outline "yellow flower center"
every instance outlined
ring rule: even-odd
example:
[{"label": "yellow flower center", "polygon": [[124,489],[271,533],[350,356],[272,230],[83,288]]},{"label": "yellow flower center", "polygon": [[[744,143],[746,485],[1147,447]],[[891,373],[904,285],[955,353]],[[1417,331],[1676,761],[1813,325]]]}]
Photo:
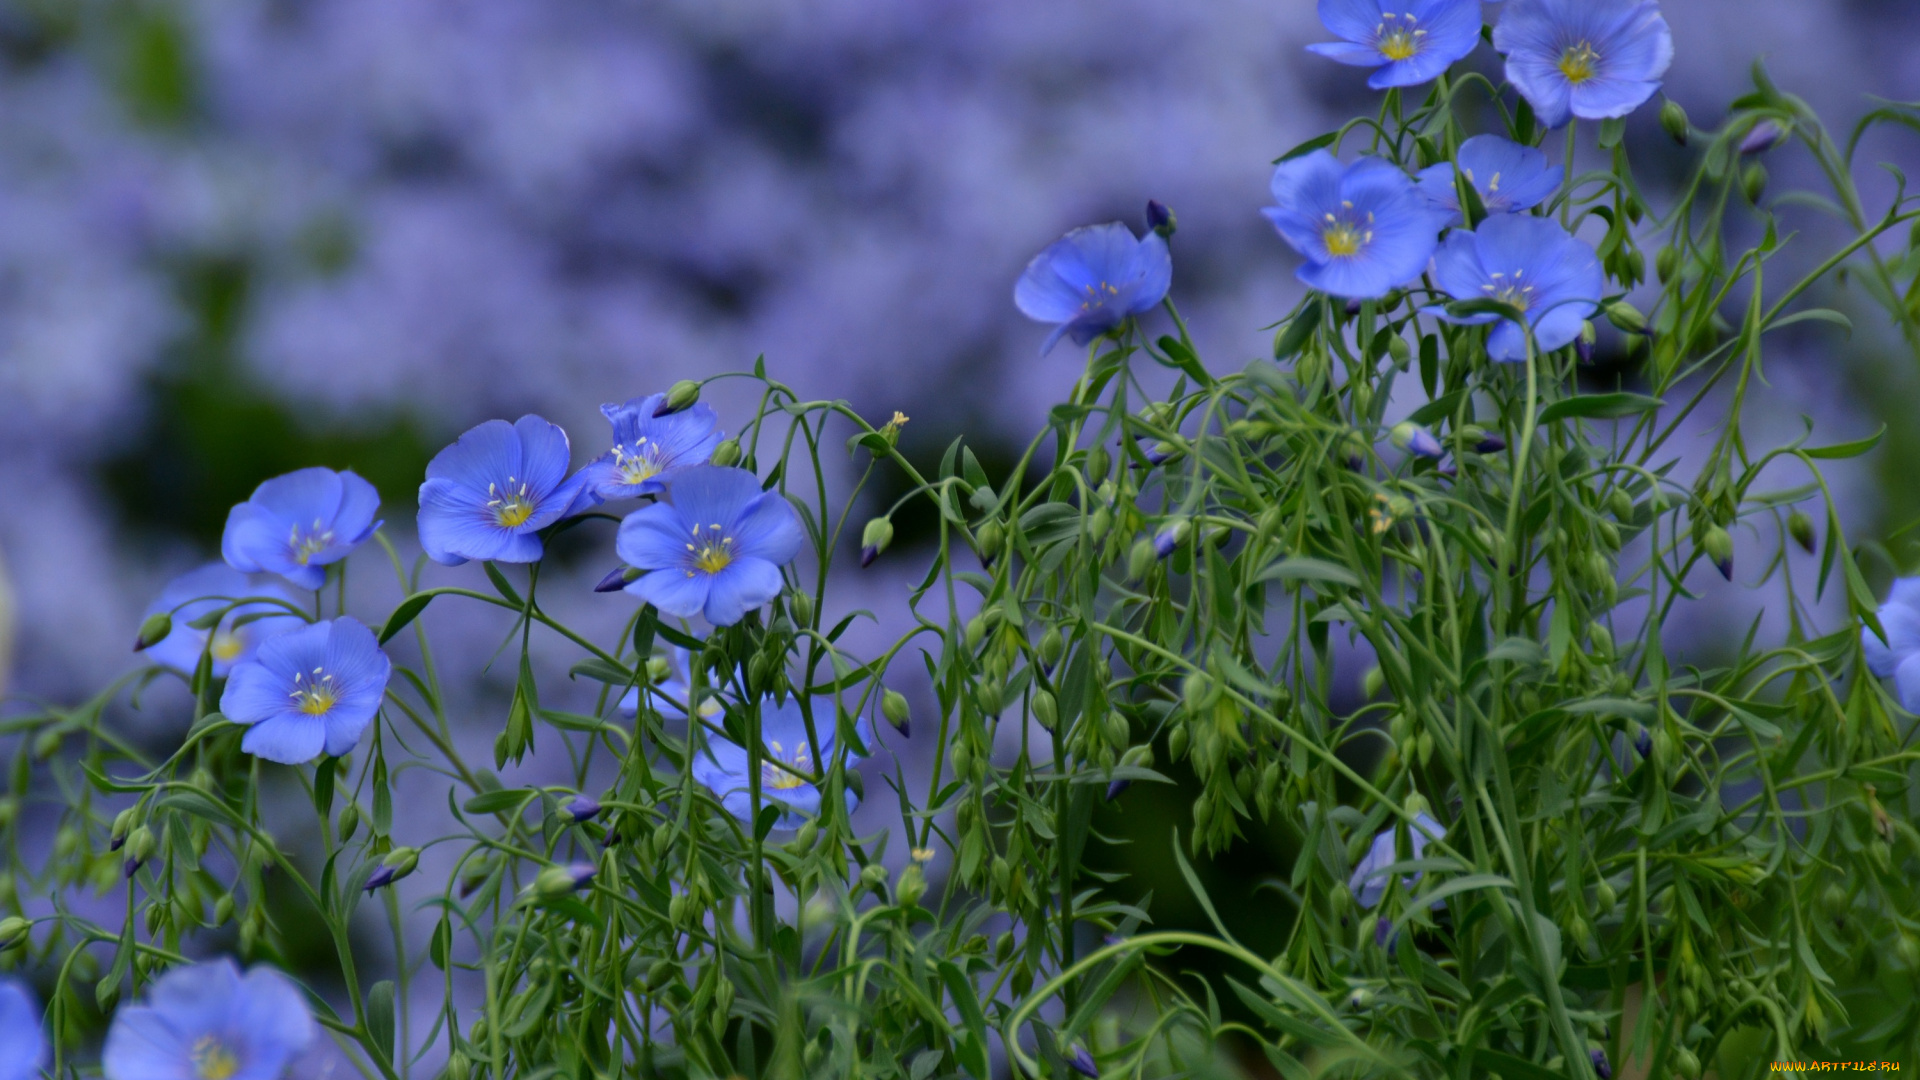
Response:
[{"label": "yellow flower center", "polygon": [[490,482],[488,490],[491,497],[486,505],[493,513],[497,524],[503,528],[516,528],[524,524],[534,514],[535,506],[530,496],[528,485],[509,475],[504,489]]},{"label": "yellow flower center", "polygon": [[720,525],[716,523],[709,526],[706,535],[702,537],[702,527],[696,523],[692,531],[694,540],[686,545],[687,550],[692,553],[691,560],[694,569],[687,570],[687,576],[692,577],[697,571],[710,575],[718,574],[734,561],[733,540],[722,533]]},{"label": "yellow flower center", "polygon": [[[1374,220],[1372,212],[1366,215],[1364,223],[1350,216],[1327,213],[1325,219],[1322,236],[1329,255],[1335,257],[1348,257],[1358,254],[1374,237],[1371,227]],[[1343,207],[1350,213],[1353,209],[1352,202],[1344,202]]]},{"label": "yellow flower center", "polygon": [[648,438],[639,437],[631,450],[623,444],[616,444],[613,448],[616,469],[622,482],[627,485],[636,485],[644,482],[662,471],[653,451],[647,448]]},{"label": "yellow flower center", "polygon": [[[808,781],[796,773],[767,761],[763,766],[763,785],[774,790],[789,790],[806,785]],[[784,764],[801,771],[810,771],[810,752],[806,746],[797,746],[789,753],[779,741],[767,743],[773,757]]]},{"label": "yellow flower center", "polygon": [[323,552],[332,544],[334,537],[332,530],[325,528],[323,521],[316,519],[312,529],[304,532],[298,525],[294,526],[289,535],[288,545],[295,561],[302,566],[308,565],[312,557]]},{"label": "yellow flower center", "polygon": [[1111,300],[1119,295],[1119,289],[1104,280],[1098,286],[1090,285],[1084,287],[1088,297],[1081,305],[1082,311],[1089,311],[1101,308]]},{"label": "yellow flower center", "polygon": [[1493,283],[1481,286],[1482,290],[1489,298],[1503,302],[1524,313],[1529,309],[1535,287],[1522,281],[1524,270],[1514,272],[1510,281],[1504,273],[1492,273]]},{"label": "yellow flower center", "polygon": [[339,688],[333,676],[324,672],[323,668],[315,667],[310,675],[296,673],[294,679],[295,688],[289,695],[300,711],[312,716],[323,716],[330,711],[340,696]]},{"label": "yellow flower center", "polygon": [[212,658],[220,662],[229,662],[237,658],[244,651],[245,643],[238,633],[230,630],[218,630],[213,634],[209,648]]},{"label": "yellow flower center", "polygon": [[1578,86],[1594,78],[1596,74],[1599,56],[1589,42],[1583,40],[1565,49],[1558,63],[1558,67],[1570,84]]},{"label": "yellow flower center", "polygon": [[1416,28],[1417,17],[1409,13],[1404,15],[1386,15],[1376,29],[1375,47],[1388,61],[1402,61],[1417,55],[1423,47],[1427,31]]},{"label": "yellow flower center", "polygon": [[236,1055],[213,1035],[207,1034],[197,1039],[192,1047],[190,1059],[194,1069],[194,1076],[201,1080],[228,1080],[239,1071],[240,1064]]}]

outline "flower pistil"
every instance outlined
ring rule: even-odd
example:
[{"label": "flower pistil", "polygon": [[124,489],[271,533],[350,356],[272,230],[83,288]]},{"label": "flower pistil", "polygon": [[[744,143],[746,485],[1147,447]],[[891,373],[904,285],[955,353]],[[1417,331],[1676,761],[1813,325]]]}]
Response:
[{"label": "flower pistil", "polygon": [[[1322,232],[1322,237],[1330,257],[1350,257],[1356,255],[1373,240],[1373,229],[1374,216],[1370,211],[1366,214],[1364,224],[1355,218],[1330,212],[1325,215],[1326,225]],[[1349,200],[1342,205],[1348,211],[1353,211],[1353,204]]]},{"label": "flower pistil", "polygon": [[503,528],[516,528],[532,517],[535,509],[528,483],[517,482],[515,477],[509,476],[504,491],[491,482],[488,486],[489,501],[484,505],[493,512],[497,524]]},{"label": "flower pistil", "polygon": [[315,667],[310,676],[296,672],[294,678],[294,688],[289,695],[301,712],[313,716],[324,716],[330,711],[341,694],[333,675],[327,674],[322,667]]},{"label": "flower pistil", "polygon": [[764,785],[775,790],[789,790],[803,786],[809,783],[801,773],[810,770],[811,754],[806,746],[795,746],[790,756],[780,741],[769,741],[766,745],[780,765],[769,762],[762,764]]},{"label": "flower pistil", "polygon": [[696,523],[692,530],[695,541],[686,545],[687,550],[693,553],[691,559],[694,569],[687,570],[687,577],[693,577],[696,570],[712,576],[719,573],[734,562],[733,539],[725,535],[719,523],[709,525],[706,537],[702,539],[702,527]]},{"label": "flower pistil", "polygon": [[1376,47],[1382,56],[1391,61],[1402,61],[1412,58],[1420,52],[1428,32],[1416,27],[1417,17],[1410,13],[1404,15],[1386,14],[1376,29]]},{"label": "flower pistil", "polygon": [[1559,70],[1571,85],[1578,86],[1589,81],[1595,77],[1600,58],[1590,41],[1582,40],[1565,48],[1558,62]]}]

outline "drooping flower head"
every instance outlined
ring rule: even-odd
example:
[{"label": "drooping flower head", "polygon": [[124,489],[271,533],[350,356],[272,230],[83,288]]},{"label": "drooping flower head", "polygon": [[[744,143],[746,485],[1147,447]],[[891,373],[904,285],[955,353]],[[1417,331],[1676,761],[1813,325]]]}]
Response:
[{"label": "drooping flower head", "polygon": [[[1376,836],[1368,853],[1355,868],[1350,879],[1349,886],[1362,909],[1371,909],[1379,903],[1386,890],[1388,875],[1387,868],[1399,860],[1396,854],[1395,828],[1389,827]],[[1444,836],[1446,828],[1425,812],[1417,813],[1408,832],[1412,860],[1423,859],[1427,844]],[[1421,875],[1416,873],[1402,879],[1403,885],[1410,890]]]},{"label": "drooping flower head", "polygon": [[1033,320],[1056,325],[1040,350],[1044,356],[1064,334],[1081,346],[1120,326],[1127,318],[1147,312],[1164,300],[1171,283],[1171,258],[1165,239],[1157,231],[1137,240],[1126,224],[1114,223],[1076,228],[1038,254],[1029,263],[1015,287],[1015,302],[1021,312]]},{"label": "drooping flower head", "polygon": [[[815,758],[798,698],[790,697],[782,705],[769,698],[763,699],[760,722],[764,747],[760,781],[763,802],[780,804],[784,810],[777,827],[792,830],[819,813],[823,792],[810,778],[822,777],[836,753],[835,705],[831,698],[815,698],[813,708],[820,758]],[[694,778],[712,791],[729,812],[743,821],[752,821],[750,758],[745,748],[723,737],[709,735],[706,750],[696,756],[692,768]],[[870,722],[861,716],[855,729],[862,744],[871,740]],[[845,793],[847,810],[852,811],[859,800],[849,789]],[[864,757],[849,747],[847,761],[849,767]]]},{"label": "drooping flower head", "polygon": [[1378,298],[1423,272],[1435,248],[1442,219],[1399,167],[1377,158],[1363,157],[1344,167],[1324,149],[1279,164],[1272,177],[1271,191],[1277,205],[1262,210],[1284,239],[1308,261],[1296,274],[1307,286],[1343,298]]},{"label": "drooping flower head", "polygon": [[106,1080],[279,1080],[284,1068],[312,1042],[314,1026],[308,1006],[295,986],[282,973],[258,966],[243,975],[230,959],[222,959],[172,970],[153,983],[145,1004],[123,1006],[115,1016],[107,1036],[102,1061]]},{"label": "drooping flower head", "polygon": [[1308,45],[1309,50],[1346,65],[1377,68],[1368,83],[1373,90],[1411,86],[1433,79],[1476,48],[1482,23],[1478,0],[1319,0],[1318,12],[1324,26],[1343,41]]},{"label": "drooping flower head", "polygon": [[655,394],[618,404],[603,404],[600,409],[612,425],[613,448],[581,470],[588,490],[599,501],[659,494],[672,470],[707,462],[723,437],[717,426],[718,417],[708,405],[697,403],[682,411],[656,416],[666,401],[666,394]]},{"label": "drooping flower head", "polygon": [[391,672],[391,662],[377,644],[373,632],[350,616],[285,633],[262,644],[254,661],[235,666],[221,698],[220,710],[229,720],[251,727],[242,740],[243,751],[283,764],[300,764],[325,753],[337,757],[351,750],[379,709]]},{"label": "drooping flower head", "polygon": [[1902,706],[1910,712],[1920,712],[1920,578],[1902,578],[1895,582],[1887,600],[1878,610],[1878,618],[1887,635],[1884,644],[1871,628],[1862,627],[1862,645],[1869,668],[1877,678],[1894,678],[1898,698]]},{"label": "drooping flower head", "polygon": [[544,549],[537,532],[568,514],[586,483],[579,472],[569,478],[570,450],[566,432],[540,417],[527,414],[514,423],[491,419],[469,430],[431,459],[419,495],[418,531],[422,547],[431,558],[445,565],[458,565],[472,559],[506,562],[533,562],[541,558]]},{"label": "drooping flower head", "polygon": [[377,528],[378,492],[354,472],[314,467],[299,470],[262,482],[247,501],[232,507],[222,537],[222,556],[230,566],[247,573],[268,572],[278,574],[302,588],[317,589],[325,582],[325,566],[346,557]]},{"label": "drooping flower head", "polygon": [[1539,119],[1550,127],[1561,127],[1572,117],[1598,120],[1626,116],[1657,92],[1674,53],[1670,31],[1654,0],[1511,0],[1493,32],[1494,48],[1507,56],[1506,77],[1530,103]]},{"label": "drooping flower head", "polygon": [[784,584],[780,568],[797,556],[805,536],[797,514],[781,493],[764,491],[751,471],[706,465],[680,470],[668,481],[665,500],[642,508],[625,517],[618,532],[615,549],[626,563],[645,572],[624,589],[673,617],[686,618],[702,615],[714,626],[729,626],[776,597]]},{"label": "drooping flower head", "polygon": [[48,1045],[38,1005],[31,991],[23,985],[13,980],[0,980],[0,1047],[6,1051],[0,1055],[0,1080],[32,1080],[48,1062]]},{"label": "drooping flower head", "polygon": [[1548,163],[1545,153],[1497,135],[1478,135],[1461,143],[1454,162],[1441,162],[1419,172],[1419,189],[1455,225],[1463,221],[1455,176],[1455,166],[1474,189],[1483,207],[1490,213],[1510,213],[1528,210],[1554,195],[1563,181],[1564,169]]},{"label": "drooping flower head", "polygon": [[[307,624],[304,620],[273,600],[293,604],[293,597],[277,584],[252,584],[246,575],[224,563],[210,563],[174,578],[147,608],[144,615],[169,614],[172,622],[168,635],[143,649],[148,660],[191,676],[204,654],[210,656],[213,677],[224,678],[235,665],[251,659],[262,642]],[[213,629],[195,629],[189,623],[244,598],[264,598],[259,602],[238,604]]]},{"label": "drooping flower head", "polygon": [[[1519,310],[1531,326],[1539,350],[1547,353],[1577,340],[1587,319],[1595,312],[1604,287],[1604,276],[1594,249],[1550,219],[1525,215],[1489,216],[1474,232],[1454,231],[1434,259],[1435,280],[1441,288],[1457,300],[1490,299],[1502,301]],[[1526,360],[1526,336],[1518,325],[1494,313],[1455,316],[1436,306],[1428,312],[1456,324],[1498,323],[1490,333],[1487,349],[1491,358],[1506,363]]]}]

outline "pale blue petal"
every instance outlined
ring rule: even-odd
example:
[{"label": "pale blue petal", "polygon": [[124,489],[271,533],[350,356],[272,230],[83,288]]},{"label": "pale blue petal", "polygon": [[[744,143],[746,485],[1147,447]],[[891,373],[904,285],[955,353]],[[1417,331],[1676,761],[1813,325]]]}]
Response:
[{"label": "pale blue petal", "polygon": [[264,568],[256,561],[255,553],[268,549],[276,539],[283,540],[285,533],[280,525],[264,515],[262,510],[248,501],[232,506],[222,534],[222,556],[228,566],[243,572],[259,572]]},{"label": "pale blue petal", "polygon": [[797,513],[783,495],[776,491],[764,493],[740,514],[726,531],[735,542],[735,551],[739,556],[762,559],[777,565],[785,565],[799,553],[805,541],[805,532]]},{"label": "pale blue petal", "polygon": [[1382,10],[1379,0],[1319,0],[1317,7],[1318,17],[1327,30],[1337,37],[1354,42],[1370,42],[1381,20]]},{"label": "pale blue petal", "polygon": [[1895,681],[1898,698],[1902,707],[1910,713],[1920,714],[1920,653],[1906,656],[1895,670]]},{"label": "pale blue petal", "polygon": [[1308,51],[1348,66],[1365,67],[1379,67],[1383,62],[1383,56],[1373,45],[1342,41],[1310,44],[1306,47]]},{"label": "pale blue petal", "polygon": [[646,574],[627,585],[625,591],[654,606],[662,613],[678,618],[692,618],[701,614],[706,605],[711,578],[703,574],[692,573],[678,568],[656,570]]},{"label": "pale blue petal", "polygon": [[325,467],[309,467],[267,480],[256,488],[248,501],[279,520],[284,526],[308,526],[315,522],[330,522],[336,518],[342,501],[342,482],[339,474]]},{"label": "pale blue petal", "polygon": [[428,464],[425,475],[429,480],[445,479],[478,492],[485,492],[489,484],[497,484],[520,471],[521,463],[520,437],[513,424],[495,418],[471,428],[450,445],[440,451]]},{"label": "pale blue petal", "polygon": [[708,622],[715,626],[728,626],[738,622],[746,612],[768,603],[778,595],[784,584],[780,571],[773,563],[755,557],[742,557],[711,578],[703,611]]},{"label": "pale blue petal", "polygon": [[123,1006],[115,1014],[107,1035],[102,1056],[103,1073],[108,1080],[187,1080],[192,1076],[187,1067],[192,1046],[184,1042],[166,1018],[152,1008],[143,1006]]},{"label": "pale blue petal", "polygon": [[292,711],[291,688],[288,681],[256,662],[236,665],[232,670],[220,700],[220,712],[235,723],[252,725]]},{"label": "pale blue petal", "polygon": [[370,483],[350,470],[341,472],[342,494],[341,505],[334,526],[337,544],[349,547],[356,545],[365,540],[377,525],[375,520],[380,502],[378,491]]},{"label": "pale blue petal", "polygon": [[539,502],[566,479],[571,463],[570,447],[566,433],[556,425],[534,414],[528,414],[518,419],[513,425],[520,441],[521,461],[513,479],[528,485],[531,493]]},{"label": "pale blue petal", "polygon": [[270,968],[256,966],[246,973],[241,992],[235,1000],[234,1027],[244,1033],[258,1056],[253,1063],[270,1076],[278,1076],[286,1062],[306,1049],[315,1036],[315,1025],[305,1000],[293,983],[284,975]]},{"label": "pale blue petal", "polygon": [[39,1007],[30,990],[14,980],[0,980],[0,1047],[6,1048],[6,1053],[0,1056],[0,1080],[27,1080],[38,1075],[38,1070],[49,1062],[48,1045]]},{"label": "pale blue petal", "polygon": [[322,718],[291,710],[266,720],[250,728],[243,738],[241,747],[244,752],[289,766],[303,764],[320,756],[326,744],[326,723]]},{"label": "pale blue petal", "polygon": [[690,566],[691,555],[687,546],[691,541],[692,527],[673,505],[666,503],[655,503],[633,511],[622,520],[616,535],[616,554],[629,566],[645,570],[668,568],[683,569]]}]

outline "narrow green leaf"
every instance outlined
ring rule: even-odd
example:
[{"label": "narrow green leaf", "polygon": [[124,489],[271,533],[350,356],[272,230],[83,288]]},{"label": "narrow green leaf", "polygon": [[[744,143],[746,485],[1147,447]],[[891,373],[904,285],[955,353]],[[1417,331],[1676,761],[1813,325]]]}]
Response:
[{"label": "narrow green leaf", "polygon": [[1645,395],[1623,392],[1583,395],[1562,399],[1546,406],[1540,414],[1539,423],[1543,425],[1570,418],[1619,418],[1659,408],[1664,404],[1662,400]]},{"label": "narrow green leaf", "polygon": [[380,1055],[390,1062],[393,1057],[395,1030],[395,985],[393,981],[384,980],[374,984],[366,998],[366,1023],[369,1039]]}]

